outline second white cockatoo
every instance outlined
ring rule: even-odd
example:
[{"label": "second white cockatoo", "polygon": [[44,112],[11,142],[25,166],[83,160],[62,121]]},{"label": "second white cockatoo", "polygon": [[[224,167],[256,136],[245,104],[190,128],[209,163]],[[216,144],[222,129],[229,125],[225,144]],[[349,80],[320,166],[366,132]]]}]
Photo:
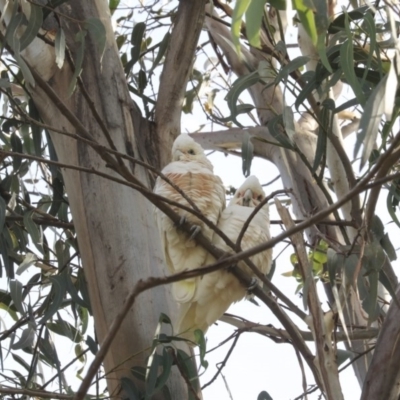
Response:
[{"label": "second white cockatoo", "polygon": [[[161,171],[164,175],[184,192],[187,197],[193,201],[202,214],[216,225],[225,206],[225,191],[221,179],[213,173],[213,166],[206,156],[202,147],[186,134],[181,134],[176,139],[172,148],[172,161]],[[161,237],[166,263],[170,273],[176,273],[186,270],[196,269],[204,265],[208,254],[206,250],[195,242],[188,234],[182,231],[161,211],[156,208],[156,218]],[[195,292],[196,284],[200,277],[177,282],[172,285],[172,294],[175,300],[180,303],[186,303],[192,301]],[[158,176],[153,192],[186,206],[191,207],[187,200],[167,182]],[[202,235],[211,240],[213,233],[211,229],[191,213],[173,205],[173,210],[189,222],[201,229]]]},{"label": "second white cockatoo", "polygon": [[[231,304],[244,298],[247,290],[237,279],[236,277],[224,268],[215,272],[205,275],[197,281],[194,295],[192,300],[181,306],[179,322],[177,329],[184,337],[193,340],[193,330],[200,329],[204,332],[224,314]],[[256,176],[250,176],[236,192],[229,205],[223,212],[218,223],[218,228],[224,232],[234,244],[235,243],[245,223],[255,208],[266,196]],[[269,208],[267,203],[259,211],[251,221],[241,241],[241,250],[245,250],[270,240]],[[263,274],[267,274],[271,269],[272,255],[272,249],[268,249],[249,258]],[[213,237],[213,244],[226,252],[234,251],[215,233]],[[251,275],[252,273],[242,260],[238,265]],[[209,254],[205,264],[210,264],[216,260]]]}]

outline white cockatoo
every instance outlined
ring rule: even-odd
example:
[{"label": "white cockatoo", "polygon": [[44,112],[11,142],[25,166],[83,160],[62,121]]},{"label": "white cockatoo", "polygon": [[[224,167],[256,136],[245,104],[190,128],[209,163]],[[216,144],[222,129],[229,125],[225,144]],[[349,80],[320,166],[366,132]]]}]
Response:
[{"label": "white cockatoo", "polygon": [[[202,147],[186,134],[181,134],[176,139],[172,148],[172,162],[161,171],[165,176],[183,191],[188,198],[192,200],[204,216],[216,225],[225,206],[225,191],[221,179],[213,173],[213,166],[206,156]],[[196,269],[204,265],[208,254],[206,250],[195,242],[188,234],[182,231],[161,211],[156,208],[156,217],[161,236],[162,244],[166,262],[170,273],[176,273],[186,270]],[[199,278],[193,278],[173,283],[172,288],[172,294],[175,300],[180,303],[186,303],[192,301],[195,292],[196,284]],[[186,206],[191,207],[187,200],[167,182],[158,176],[153,192]],[[200,228],[203,235],[210,240],[214,232],[194,215],[177,207],[172,207],[181,217]]]},{"label": "white cockatoo", "polygon": [[[233,303],[244,298],[248,290],[238,281],[236,277],[224,268],[215,272],[205,275],[197,281],[193,298],[181,306],[178,330],[184,337],[193,340],[193,333],[194,329],[200,329],[205,333],[210,325],[217,321],[229,307]],[[217,227],[226,234],[233,243],[235,243],[246,221],[252,213],[254,209],[266,196],[256,176],[249,176],[235,194],[227,208],[223,211]],[[241,241],[241,248],[245,250],[270,240],[270,228],[268,203],[259,210],[251,221]],[[267,274],[271,269],[272,249],[268,249],[249,258],[263,274]],[[213,242],[217,247],[228,252],[234,251],[214,232]],[[253,274],[243,261],[238,264],[248,273]],[[209,254],[205,264],[210,264],[216,260]]]}]

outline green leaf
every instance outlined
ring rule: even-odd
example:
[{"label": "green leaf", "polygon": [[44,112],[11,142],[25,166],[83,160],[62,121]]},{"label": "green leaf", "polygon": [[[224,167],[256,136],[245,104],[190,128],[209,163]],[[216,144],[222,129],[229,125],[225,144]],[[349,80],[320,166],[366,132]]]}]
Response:
[{"label": "green leaf", "polygon": [[252,160],[254,155],[254,145],[252,144],[250,136],[248,132],[244,132],[243,135],[241,152],[242,160],[242,168],[243,174],[246,178],[250,175],[251,169]]},{"label": "green leaf", "polygon": [[382,101],[385,95],[386,85],[386,77],[376,86],[366,103],[360,120],[356,143],[354,149],[354,157],[355,159],[361,146],[362,143],[364,146],[361,160],[360,169],[362,169],[367,161],[376,142],[379,131],[379,126],[384,110],[384,101]]},{"label": "green leaf", "polygon": [[309,60],[310,62],[310,57],[306,56],[299,56],[290,61],[289,63],[282,68],[278,74],[275,79],[275,84],[279,84],[282,80],[287,78],[293,71],[297,70],[305,65]]},{"label": "green leaf", "polygon": [[[341,12],[338,17],[333,20],[328,29],[328,33],[330,34],[334,34],[343,30],[345,30],[345,14]],[[355,21],[363,18],[365,14],[365,12],[370,8],[368,5],[359,8],[355,10],[350,11],[347,13],[348,17],[351,21]]]},{"label": "green leaf", "polygon": [[200,362],[203,367],[203,368],[207,369],[208,367],[208,363],[205,359],[206,351],[206,342],[204,334],[200,329],[196,329],[194,332],[195,342],[198,344],[199,348]]},{"label": "green leaf", "polygon": [[241,77],[236,80],[233,84],[226,97],[227,103],[231,113],[232,119],[237,125],[241,127],[241,124],[237,122],[236,117],[238,115],[237,108],[236,104],[239,97],[242,92],[258,82],[260,78],[257,70],[253,72],[247,75]]},{"label": "green leaf", "polygon": [[[31,126],[33,141],[35,153],[36,156],[41,156],[42,154],[41,146],[42,138],[42,128],[32,123]],[[29,117],[39,122],[40,120],[40,115],[32,99],[29,99]]]},{"label": "green leaf", "polygon": [[363,300],[363,306],[369,316],[369,321],[374,321],[377,317],[379,313],[379,308],[377,304],[378,294],[378,286],[379,274],[385,262],[385,256],[382,248],[376,239],[371,243],[366,245],[362,261],[363,267],[365,274],[368,278],[369,284],[368,295]]},{"label": "green leaf", "polygon": [[325,107],[325,101],[320,109],[319,122],[318,135],[316,151],[314,162],[312,170],[314,172],[321,166],[321,175],[322,177],[325,165],[327,146],[328,135],[331,133],[333,117],[332,107]]},{"label": "green leaf", "polygon": [[12,353],[12,355],[13,359],[25,369],[26,369],[28,372],[30,368],[28,363],[21,357],[14,353]]},{"label": "green leaf", "polygon": [[[132,50],[131,48],[131,52],[130,69],[131,69],[135,63],[139,60],[140,56],[142,43],[144,34],[146,28],[146,24],[144,22],[140,22],[136,24],[135,25],[132,31],[131,42],[133,46]],[[125,72],[129,72],[126,69],[125,70]]]},{"label": "green leaf", "polygon": [[66,2],[69,0],[49,0],[47,4],[47,7],[43,9],[43,18],[45,19],[52,11],[52,9],[54,9]]},{"label": "green leaf", "polygon": [[231,27],[232,39],[233,43],[235,46],[236,50],[239,55],[241,54],[240,47],[240,34],[242,22],[243,15],[244,15],[252,0],[237,0],[233,11]]},{"label": "green leaf", "polygon": [[90,335],[88,335],[85,342],[88,346],[93,355],[96,355],[98,350],[98,346],[96,342],[94,340]]},{"label": "green leaf", "polygon": [[362,90],[361,85],[356,75],[354,63],[353,36],[350,30],[349,23],[348,15],[345,10],[345,22],[346,32],[348,40],[344,42],[340,48],[340,57],[339,61],[343,71],[345,77],[348,83],[352,88],[355,94],[358,101],[361,105],[365,105],[365,96]]},{"label": "green leaf", "polygon": [[58,275],[48,278],[52,284],[52,289],[48,296],[50,303],[46,311],[45,315],[41,318],[40,324],[46,323],[59,309],[63,301],[66,291],[66,274],[65,273]]},{"label": "green leaf", "polygon": [[86,308],[88,309],[89,313],[92,313],[91,308],[89,295],[85,277],[82,269],[80,269],[78,273],[78,277],[77,284],[82,297],[87,306]]},{"label": "green leaf", "polygon": [[163,347],[163,351],[161,359],[162,369],[163,369],[161,374],[160,375],[157,380],[155,389],[154,393],[158,391],[163,388],[169,378],[173,362],[173,358],[170,351],[174,351],[173,348],[167,347]]},{"label": "green leaf", "polygon": [[261,392],[260,392],[257,398],[257,400],[273,400],[273,398],[267,393],[269,392],[263,391]]},{"label": "green leaf", "polygon": [[34,343],[35,337],[35,332],[33,328],[29,327],[27,328],[22,330],[19,340],[11,346],[11,349],[15,350],[27,348],[32,347]]},{"label": "green leaf", "polygon": [[[397,217],[395,212],[396,208],[396,204],[398,205],[399,203],[397,191],[397,186],[394,182],[390,187],[387,198],[387,209],[394,223],[395,222],[400,228],[400,222]],[[0,245],[0,249],[1,251],[1,247]]]},{"label": "green leaf", "polygon": [[37,257],[34,253],[28,252],[25,256],[23,260],[20,264],[16,272],[17,275],[20,275],[32,265],[37,261]]},{"label": "green leaf", "polygon": [[82,336],[78,330],[69,323],[59,318],[54,323],[50,322],[47,322],[46,325],[48,329],[62,336],[66,337],[72,341],[76,343],[80,343],[83,339]]},{"label": "green leaf", "polygon": [[337,349],[337,364],[338,366],[345,362],[348,359],[354,355],[354,353],[350,351],[341,349]]},{"label": "green leaf", "polygon": [[20,39],[20,51],[26,48],[36,37],[42,25],[43,21],[43,14],[42,7],[34,4],[30,2],[30,14],[28,24],[25,30]]},{"label": "green leaf", "polygon": [[7,205],[4,200],[3,197],[0,196],[0,233],[2,232],[5,224],[6,209]]},{"label": "green leaf", "polygon": [[395,302],[400,309],[400,305],[396,295],[396,289],[391,282],[385,272],[382,268],[379,272],[379,281],[389,293],[392,298]]},{"label": "green leaf", "polygon": [[293,8],[297,11],[300,21],[304,27],[307,33],[311,39],[313,44],[317,46],[317,41],[318,37],[314,14],[313,10],[306,5],[310,3],[306,0],[293,0]]},{"label": "green leaf", "polygon": [[159,45],[159,49],[157,55],[154,60],[153,64],[150,70],[149,69],[149,74],[151,74],[158,65],[159,64],[167,49],[169,44],[171,35],[170,32],[167,32],[162,40]]},{"label": "green leaf", "polygon": [[[10,258],[8,254],[9,250],[8,249],[8,245],[5,236],[8,232],[7,228],[3,229],[3,230],[0,236],[0,253],[2,256],[3,261],[7,276],[10,279],[14,279],[15,275],[14,273],[13,262]],[[0,276],[2,272],[1,264],[0,267]]]},{"label": "green leaf", "polygon": [[264,8],[267,0],[252,0],[247,9],[245,13],[246,25],[246,34],[250,44],[255,47],[260,48],[260,30],[262,21],[264,14]]},{"label": "green leaf", "polygon": [[39,341],[39,348],[49,365],[56,367],[57,371],[59,375],[59,379],[61,379],[60,362],[58,357],[57,352],[55,347],[48,329],[44,327],[44,337],[42,337]]},{"label": "green leaf", "polygon": [[[177,359],[179,363],[180,367],[183,371],[187,379],[188,385],[189,383],[196,392],[199,388],[199,384],[197,376],[197,371],[195,363],[192,357],[190,356],[182,350],[178,348],[177,353]],[[192,389],[188,388],[189,395],[191,395]],[[190,400],[194,396],[189,396]]]},{"label": "green leaf", "polygon": [[23,287],[22,283],[17,280],[13,279],[9,282],[10,288],[10,294],[14,305],[20,314],[25,315],[25,312],[22,301],[22,291]]},{"label": "green leaf", "polygon": [[14,2],[14,6],[13,15],[7,27],[5,36],[5,40],[9,45],[14,52],[16,53],[16,43],[18,47],[18,53],[20,49],[20,44],[16,30],[24,19],[24,15],[20,13],[16,13],[15,5],[16,5]]},{"label": "green leaf", "polygon": [[285,106],[283,109],[283,115],[282,113],[283,120],[283,124],[285,128],[285,130],[289,138],[292,139],[295,134],[294,117],[294,115],[291,107]]},{"label": "green leaf", "polygon": [[75,36],[75,40],[79,45],[76,54],[74,69],[74,73],[69,86],[67,92],[68,97],[70,97],[74,91],[76,86],[77,80],[80,75],[82,71],[82,67],[84,55],[85,45],[85,37],[88,31],[84,30],[80,30]]},{"label": "green leaf", "polygon": [[63,196],[64,194],[64,184],[62,180],[58,177],[57,177],[53,179],[52,184],[53,196],[50,211],[49,209],[49,214],[55,216],[56,216],[64,200]]},{"label": "green leaf", "polygon": [[[367,60],[365,64],[365,73],[361,84],[364,85],[365,80],[367,76],[367,71],[370,70],[374,52],[377,51],[378,55],[381,50],[377,46],[376,35],[377,37],[376,27],[374,18],[369,11],[365,16],[364,19],[363,27],[366,31],[369,38],[369,47],[368,56]],[[374,70],[375,69],[381,70],[381,65],[378,66],[380,67],[374,66]]]},{"label": "green leaf", "polygon": [[100,19],[92,17],[87,19],[86,20],[84,24],[85,29],[86,29],[91,33],[92,37],[96,44],[98,48],[98,51],[100,55],[100,61],[104,53],[106,42],[106,30],[103,24]]},{"label": "green leaf", "polygon": [[59,69],[61,69],[64,63],[65,57],[65,53],[66,43],[64,30],[60,27],[57,32],[55,40],[55,47],[56,63]]},{"label": "green leaf", "polygon": [[122,377],[121,380],[121,386],[123,390],[128,396],[129,400],[142,400],[143,398],[140,392],[139,391],[136,387],[134,382],[130,379],[126,377]]},{"label": "green leaf", "polygon": [[145,382],[146,392],[146,398],[151,398],[151,397],[155,392],[156,384],[158,375],[158,371],[160,364],[160,359],[161,357],[157,354],[156,353],[152,355],[151,359],[151,363],[147,370]]},{"label": "green leaf", "polygon": [[387,233],[381,238],[380,243],[382,247],[386,253],[390,261],[393,261],[397,259],[397,256],[396,251],[392,243],[389,238],[389,236]]},{"label": "green leaf", "polygon": [[317,51],[320,58],[320,60],[322,64],[330,74],[333,72],[332,68],[327,57],[325,42],[326,37],[326,33],[325,32],[318,35],[317,46]]},{"label": "green leaf", "polygon": [[89,305],[82,299],[79,296],[78,292],[73,283],[69,274],[68,273],[66,278],[67,282],[67,290],[68,292],[71,296],[72,300],[78,304],[85,309],[89,309],[88,308]]},{"label": "green leaf", "polygon": [[111,15],[113,15],[118,6],[120,2],[120,0],[109,0],[109,7]]},{"label": "green leaf", "polygon": [[313,73],[313,78],[309,80],[309,82],[305,85],[297,96],[295,102],[295,107],[298,112],[299,108],[307,98],[308,96],[312,94],[313,90],[317,88],[317,84],[315,78],[315,73]]},{"label": "green leaf", "polygon": [[270,133],[273,137],[282,147],[293,150],[293,145],[290,139],[287,135],[284,134],[282,126],[283,126],[283,117],[284,116],[280,115],[278,116],[273,118],[268,122],[267,126]]},{"label": "green leaf", "polygon": [[[23,151],[23,148],[21,140],[15,132],[14,131],[11,135],[10,140],[13,152],[20,153],[20,155]],[[13,156],[13,168],[15,173],[17,172],[20,167],[22,162],[22,158],[18,156]]]},{"label": "green leaf", "polygon": [[24,215],[23,219],[25,228],[27,229],[28,233],[29,234],[32,241],[38,249],[40,251],[44,254],[43,245],[43,235],[42,228],[33,221],[33,215],[34,211],[29,211],[24,214]]}]

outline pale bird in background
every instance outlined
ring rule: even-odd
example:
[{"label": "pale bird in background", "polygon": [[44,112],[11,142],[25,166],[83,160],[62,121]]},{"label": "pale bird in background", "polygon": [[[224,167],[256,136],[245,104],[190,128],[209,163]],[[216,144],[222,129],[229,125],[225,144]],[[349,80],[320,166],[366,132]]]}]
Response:
[{"label": "pale bird in background", "polygon": [[[179,322],[177,329],[185,337],[193,341],[193,330],[200,329],[204,332],[225,313],[231,304],[244,298],[247,290],[237,279],[236,277],[224,268],[215,272],[205,275],[197,281],[194,295],[191,300],[181,305]],[[250,176],[236,192],[229,205],[222,213],[217,227],[226,234],[233,243],[235,243],[243,226],[255,208],[266,197],[258,179],[254,176]],[[241,241],[241,250],[245,250],[270,240],[269,208],[267,203],[259,211],[251,221]],[[270,272],[272,259],[272,249],[268,249],[249,258],[264,275]],[[224,251],[232,253],[232,249],[214,232],[213,239],[213,244]],[[238,265],[247,272],[252,275],[251,271],[242,260]],[[209,254],[205,264],[212,264],[216,260]]]},{"label": "pale bird in background", "polygon": [[[176,139],[172,148],[172,162],[161,171],[164,175],[184,192],[187,197],[193,201],[203,215],[216,225],[225,206],[225,191],[221,179],[213,173],[213,166],[206,156],[202,147],[186,134],[181,134]],[[188,234],[182,231],[160,210],[156,209],[156,217],[161,236],[162,246],[164,252],[166,263],[170,273],[177,273],[182,271],[195,269],[204,265],[208,254],[206,250],[190,238]],[[175,300],[180,303],[186,303],[192,301],[194,296],[197,281],[201,278],[197,277],[177,282],[172,284],[172,294]],[[191,207],[187,200],[166,181],[158,177],[154,189],[155,193],[186,206]],[[212,230],[192,214],[177,207],[172,207],[174,211],[189,222],[201,229],[202,234],[210,240],[213,234]]]}]

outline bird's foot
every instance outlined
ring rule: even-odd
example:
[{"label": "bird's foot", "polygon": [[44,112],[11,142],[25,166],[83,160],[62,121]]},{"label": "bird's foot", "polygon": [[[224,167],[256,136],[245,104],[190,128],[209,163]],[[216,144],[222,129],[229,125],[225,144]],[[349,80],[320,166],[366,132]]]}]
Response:
[{"label": "bird's foot", "polygon": [[187,223],[187,219],[186,216],[182,215],[180,218],[180,219],[177,225],[179,226],[177,227],[182,227],[185,223],[186,221]]},{"label": "bird's foot", "polygon": [[190,240],[194,240],[197,235],[201,232],[201,227],[198,225],[193,225],[190,230],[191,230],[192,233],[189,239]]},{"label": "bird's foot", "polygon": [[252,292],[257,285],[258,281],[257,279],[253,277],[251,280],[251,281],[247,289],[248,292]]}]

